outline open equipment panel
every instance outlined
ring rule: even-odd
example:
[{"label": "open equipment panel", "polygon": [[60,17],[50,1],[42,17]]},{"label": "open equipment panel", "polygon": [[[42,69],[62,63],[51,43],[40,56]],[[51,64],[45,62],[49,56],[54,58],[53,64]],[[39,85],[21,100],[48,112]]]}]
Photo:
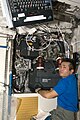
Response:
[{"label": "open equipment panel", "polygon": [[[14,40],[13,48],[13,71],[13,82],[12,87],[13,93],[22,93],[35,92],[35,89],[39,87],[40,87],[43,89],[50,89],[50,88],[55,86],[59,80],[60,78],[59,74],[58,73],[57,67],[57,62],[56,61],[58,57],[66,57],[65,50],[65,46],[64,41],[60,41],[56,36],[56,39],[53,38],[53,33],[49,33],[49,32],[44,29],[44,30],[37,28],[36,27],[36,31],[34,33],[30,34],[29,33],[23,34],[19,34],[17,33]],[[54,33],[55,35],[56,33],[56,32]],[[58,36],[58,33],[57,34]]]}]

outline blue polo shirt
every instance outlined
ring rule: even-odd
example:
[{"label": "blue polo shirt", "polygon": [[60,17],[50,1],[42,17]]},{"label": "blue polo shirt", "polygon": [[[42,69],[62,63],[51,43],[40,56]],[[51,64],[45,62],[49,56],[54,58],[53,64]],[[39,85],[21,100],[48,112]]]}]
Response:
[{"label": "blue polo shirt", "polygon": [[70,74],[72,75],[67,76],[69,77],[63,78],[58,82],[58,84],[52,89],[56,91],[58,95],[57,104],[59,106],[65,109],[73,112],[77,112],[78,110],[78,106],[77,108],[78,102],[78,89],[77,80],[74,74]]}]

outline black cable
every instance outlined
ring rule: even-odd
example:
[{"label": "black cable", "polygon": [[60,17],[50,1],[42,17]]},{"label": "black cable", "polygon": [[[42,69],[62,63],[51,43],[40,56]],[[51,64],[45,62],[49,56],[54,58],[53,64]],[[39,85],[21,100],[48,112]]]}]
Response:
[{"label": "black cable", "polygon": [[0,82],[0,83],[4,85],[4,87],[7,86],[9,87],[10,86],[2,82]]}]

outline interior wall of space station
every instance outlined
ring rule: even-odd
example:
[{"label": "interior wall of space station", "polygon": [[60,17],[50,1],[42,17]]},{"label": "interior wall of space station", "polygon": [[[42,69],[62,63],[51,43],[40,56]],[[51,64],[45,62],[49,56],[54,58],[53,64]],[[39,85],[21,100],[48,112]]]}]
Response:
[{"label": "interior wall of space station", "polygon": [[[2,81],[4,84],[5,74],[5,63],[6,49],[6,42],[5,38],[1,39],[3,38],[0,38],[0,64],[1,62],[0,67],[0,86],[1,84]],[[2,87],[0,87],[0,88],[1,88]]]}]

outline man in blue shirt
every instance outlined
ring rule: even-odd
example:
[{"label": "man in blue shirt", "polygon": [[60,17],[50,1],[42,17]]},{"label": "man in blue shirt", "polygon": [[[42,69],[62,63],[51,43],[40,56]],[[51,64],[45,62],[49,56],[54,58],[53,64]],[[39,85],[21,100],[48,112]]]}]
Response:
[{"label": "man in blue shirt", "polygon": [[60,66],[59,67],[59,73],[62,78],[54,88],[51,88],[51,90],[41,90],[41,88],[38,92],[40,95],[44,97],[49,99],[52,98],[57,97],[57,108],[54,110],[49,113],[51,113],[51,117],[50,120],[74,120],[74,113],[78,111],[78,92],[77,79],[75,75],[75,65],[73,60],[69,58],[64,58],[66,59],[63,59]]}]

